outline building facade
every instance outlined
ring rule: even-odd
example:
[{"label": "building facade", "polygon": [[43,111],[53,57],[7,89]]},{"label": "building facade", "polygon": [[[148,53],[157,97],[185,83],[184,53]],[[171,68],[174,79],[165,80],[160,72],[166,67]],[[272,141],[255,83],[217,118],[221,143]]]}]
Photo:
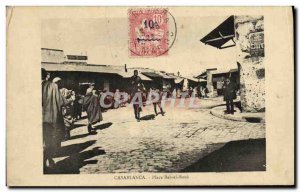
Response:
[{"label": "building facade", "polygon": [[63,50],[57,49],[41,48],[41,57],[42,63],[48,63],[59,64],[64,62],[64,54]]},{"label": "building facade", "polygon": [[235,16],[235,39],[237,46],[236,45],[237,61],[240,72],[240,91],[242,110],[249,112],[258,112],[265,111],[265,72],[264,59],[265,55],[264,50],[264,20],[263,16]]},{"label": "building facade", "polygon": [[[230,16],[222,23],[207,35],[200,40],[205,44],[221,49],[232,47],[236,50],[236,61],[238,66],[241,107],[244,112],[261,112],[265,111],[265,74],[264,59],[265,55],[264,44],[264,20],[263,16]],[[213,86],[211,84],[209,74],[207,80],[208,89],[211,90]]]}]

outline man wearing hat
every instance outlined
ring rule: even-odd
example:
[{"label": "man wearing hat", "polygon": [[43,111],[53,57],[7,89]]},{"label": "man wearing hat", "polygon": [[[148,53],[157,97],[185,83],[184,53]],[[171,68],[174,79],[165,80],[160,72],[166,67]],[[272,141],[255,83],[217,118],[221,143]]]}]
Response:
[{"label": "man wearing hat", "polygon": [[236,99],[236,94],[235,89],[233,83],[232,84],[230,80],[228,77],[225,81],[224,86],[223,84],[224,96],[224,101],[226,101],[226,113],[229,114],[234,114],[234,104],[233,100]]}]

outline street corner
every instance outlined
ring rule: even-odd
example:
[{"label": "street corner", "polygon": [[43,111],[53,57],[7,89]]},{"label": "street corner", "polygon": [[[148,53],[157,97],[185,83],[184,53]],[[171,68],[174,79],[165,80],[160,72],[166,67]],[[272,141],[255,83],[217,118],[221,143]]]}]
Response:
[{"label": "street corner", "polygon": [[254,113],[246,112],[241,112],[237,107],[234,111],[234,114],[230,114],[226,113],[226,106],[224,105],[220,106],[218,106],[211,109],[210,112],[213,115],[220,118],[228,120],[245,122],[254,123],[265,123],[265,112],[258,112]]}]

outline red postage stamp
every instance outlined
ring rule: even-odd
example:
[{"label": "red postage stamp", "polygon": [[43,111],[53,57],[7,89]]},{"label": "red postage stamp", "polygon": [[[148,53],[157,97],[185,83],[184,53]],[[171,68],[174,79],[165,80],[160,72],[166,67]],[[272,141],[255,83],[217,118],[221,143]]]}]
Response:
[{"label": "red postage stamp", "polygon": [[163,55],[167,55],[169,47],[169,24],[168,13],[167,9],[131,9],[128,11],[129,19],[129,44],[130,56],[146,56],[153,57]]}]

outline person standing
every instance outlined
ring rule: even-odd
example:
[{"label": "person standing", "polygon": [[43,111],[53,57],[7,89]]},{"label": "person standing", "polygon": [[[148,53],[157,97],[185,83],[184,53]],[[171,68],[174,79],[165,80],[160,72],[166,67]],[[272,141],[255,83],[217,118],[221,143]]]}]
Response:
[{"label": "person standing", "polygon": [[55,84],[56,84],[59,90],[63,104],[62,109],[62,113],[64,121],[64,125],[65,130],[63,134],[64,134],[64,140],[68,140],[70,137],[70,131],[72,128],[74,122],[72,116],[71,117],[72,111],[72,104],[75,99],[75,98],[71,96],[71,91],[67,89],[62,87],[62,82],[60,77],[56,77],[51,81]]},{"label": "person standing", "polygon": [[102,114],[100,106],[100,102],[99,97],[93,94],[93,91],[94,87],[92,86],[90,86],[87,90],[85,97],[83,99],[83,104],[82,106],[83,110],[87,112],[88,122],[88,127],[87,125],[88,131],[91,135],[93,129],[93,125],[103,120]]},{"label": "person standing", "polygon": [[72,94],[75,99],[73,103],[73,107],[74,109],[73,114],[73,118],[77,120],[79,120],[81,118],[82,106],[82,100],[80,95],[74,91],[73,90]]},{"label": "person standing", "polygon": [[75,96],[72,96],[72,91],[65,88],[63,88],[59,90],[64,99],[67,100],[72,99],[72,102],[68,102],[68,105],[62,107],[62,111],[64,120],[65,128],[65,140],[66,140],[70,139],[70,132],[74,124],[73,112],[74,110],[73,105],[75,100]]},{"label": "person standing", "polygon": [[207,87],[204,87],[203,92],[204,90],[204,97],[207,98],[208,98],[208,95],[209,91]]},{"label": "person standing", "polygon": [[202,92],[201,88],[203,88],[199,85],[196,87],[197,91],[197,95],[200,100],[202,97],[202,95],[201,90]]},{"label": "person standing", "polygon": [[55,164],[53,159],[60,147],[61,143],[64,138],[65,134],[65,128],[63,116],[62,111],[63,106],[67,106],[66,105],[73,100],[67,100],[63,98],[59,90],[60,86],[58,82],[62,79],[58,78],[54,78],[54,82],[49,81],[49,75],[46,70],[42,68],[42,106],[43,136],[44,158],[43,162],[44,166],[44,172],[48,168],[52,168]]},{"label": "person standing", "polygon": [[[155,89],[154,91],[157,96],[159,96],[158,100],[157,101],[153,101],[154,110],[157,117],[158,113],[157,112],[157,105],[159,108],[162,116],[164,116],[164,111],[163,111],[161,103],[163,95],[163,91],[162,93],[159,89]],[[155,99],[154,97],[151,99]]]},{"label": "person standing", "polygon": [[131,84],[132,88],[131,95],[131,99],[134,99],[134,101],[131,101],[133,104],[135,118],[136,118],[139,123],[140,120],[140,115],[142,104],[142,100],[141,102],[137,94],[141,94],[143,88],[142,84],[141,79],[138,75],[138,71],[136,70],[134,70],[134,74],[131,78]]},{"label": "person standing", "polygon": [[226,113],[229,114],[229,113],[234,114],[234,104],[233,100],[236,99],[236,95],[234,86],[231,82],[230,79],[227,78],[225,81],[224,85],[223,86],[224,100],[226,103]]}]

